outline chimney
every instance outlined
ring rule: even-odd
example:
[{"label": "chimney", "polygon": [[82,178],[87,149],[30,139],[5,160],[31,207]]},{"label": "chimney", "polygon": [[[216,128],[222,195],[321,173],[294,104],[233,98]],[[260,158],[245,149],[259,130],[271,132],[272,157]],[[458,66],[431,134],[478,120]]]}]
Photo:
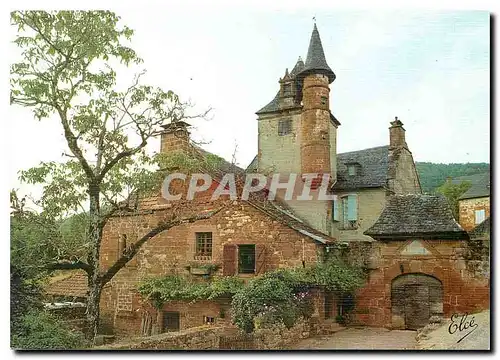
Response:
[{"label": "chimney", "polygon": [[189,124],[183,121],[177,121],[161,126],[165,129],[161,134],[161,142],[160,153],[168,153],[177,151],[181,151],[188,152],[189,146],[190,134],[188,130]]},{"label": "chimney", "polygon": [[408,148],[405,139],[405,130],[403,127],[403,123],[396,117],[395,116],[395,120],[390,123],[391,127],[389,128],[390,132],[390,149],[401,148]]}]

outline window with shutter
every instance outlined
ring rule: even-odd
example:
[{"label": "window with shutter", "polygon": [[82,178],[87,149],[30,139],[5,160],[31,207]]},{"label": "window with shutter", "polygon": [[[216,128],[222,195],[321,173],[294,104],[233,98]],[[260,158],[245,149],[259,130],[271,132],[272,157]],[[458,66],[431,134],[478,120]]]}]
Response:
[{"label": "window with shutter", "polygon": [[355,229],[359,226],[357,221],[358,219],[357,212],[358,208],[357,197],[356,193],[341,197],[342,221],[342,228],[347,230],[348,229]]},{"label": "window with shutter", "polygon": [[248,274],[255,273],[256,267],[256,245],[238,245],[238,273],[243,274]]},{"label": "window with shutter", "polygon": [[237,260],[237,246],[234,244],[228,244],[223,246],[223,274],[224,276],[228,276],[235,275],[236,274]]},{"label": "window with shutter", "polygon": [[348,195],[348,220],[352,221],[357,220],[357,195]]},{"label": "window with shutter", "polygon": [[332,205],[332,215],[333,221],[339,221],[339,215],[338,202],[337,200],[333,200]]},{"label": "window with shutter", "polygon": [[475,210],[475,223],[476,225],[479,224],[485,220],[485,210],[483,209],[479,209],[481,210]]}]

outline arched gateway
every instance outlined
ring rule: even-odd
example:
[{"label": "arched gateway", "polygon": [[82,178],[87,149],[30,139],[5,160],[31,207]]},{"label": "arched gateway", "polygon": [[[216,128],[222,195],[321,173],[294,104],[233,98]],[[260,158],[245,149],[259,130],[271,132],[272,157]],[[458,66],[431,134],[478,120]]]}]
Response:
[{"label": "arched gateway", "polygon": [[392,322],[394,327],[415,330],[424,326],[428,323],[431,316],[441,316],[443,312],[443,290],[441,281],[434,277],[429,275],[418,273],[400,275],[393,279],[391,289],[392,315]]}]

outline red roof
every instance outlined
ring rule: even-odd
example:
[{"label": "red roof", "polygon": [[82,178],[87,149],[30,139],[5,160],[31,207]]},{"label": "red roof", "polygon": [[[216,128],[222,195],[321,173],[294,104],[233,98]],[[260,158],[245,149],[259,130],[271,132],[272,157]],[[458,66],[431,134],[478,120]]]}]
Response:
[{"label": "red roof", "polygon": [[54,277],[52,282],[45,288],[45,292],[47,295],[51,295],[73,297],[87,297],[88,284],[87,279],[87,275],[85,272],[78,270],[72,270],[64,273],[65,277],[60,276]]}]

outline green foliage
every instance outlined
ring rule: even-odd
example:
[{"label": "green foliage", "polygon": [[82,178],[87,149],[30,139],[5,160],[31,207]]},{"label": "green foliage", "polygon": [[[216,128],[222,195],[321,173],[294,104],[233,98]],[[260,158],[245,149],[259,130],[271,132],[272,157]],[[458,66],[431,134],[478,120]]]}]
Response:
[{"label": "green foliage", "polygon": [[317,264],[314,270],[314,276],[316,284],[324,286],[327,290],[335,292],[340,294],[345,293],[350,293],[363,285],[365,278],[362,268],[350,265],[338,258],[331,259],[331,260]]},{"label": "green foliage", "polygon": [[212,299],[223,296],[231,296],[239,290],[245,282],[237,277],[214,277],[207,282],[205,281],[196,282],[181,275],[170,275],[164,277],[147,279],[140,284],[138,288],[139,293],[146,299],[150,301],[157,308],[161,308],[165,302],[177,300],[192,301],[208,299]]},{"label": "green foliage", "polygon": [[[117,73],[130,66],[136,66],[143,61],[129,45],[133,31],[120,23],[117,15],[109,11],[13,11],[10,24],[18,30],[14,41],[22,54],[10,67],[10,104],[29,108],[39,121],[54,121],[61,125],[57,132],[63,134],[67,147],[63,154],[67,159],[63,162],[44,162],[21,173],[21,182],[43,185],[43,195],[34,202],[43,209],[43,214],[61,226],[56,258],[63,267],[69,265],[89,271],[99,272],[100,266],[98,255],[104,226],[111,216],[122,211],[135,212],[134,199],[158,191],[165,173],[157,170],[159,161],[145,151],[150,139],[160,134],[162,125],[204,115],[187,114],[191,104],[181,102],[176,93],[140,83],[145,70],[137,69],[139,73],[124,86],[117,82]],[[102,288],[126,262],[122,260],[89,283],[90,294],[99,294],[98,288]],[[87,308],[88,317],[92,322],[89,337],[97,332],[99,296],[91,296]],[[41,252],[54,250],[51,246],[42,248],[48,240],[40,239],[39,248]],[[136,240],[139,248],[150,237]],[[65,224],[62,220],[79,213]],[[159,224],[157,230],[166,228],[165,224]],[[78,236],[71,238],[72,231],[77,231]],[[24,255],[20,252],[14,255],[21,259]]]},{"label": "green foliage", "polygon": [[474,163],[452,164],[438,164],[426,162],[416,162],[416,168],[419,175],[421,185],[423,193],[432,193],[446,181],[447,177],[451,177],[453,178],[461,176],[472,175],[489,171],[490,167],[489,163]]},{"label": "green foliage", "polygon": [[300,317],[306,318],[312,316],[313,306],[310,291],[312,287],[321,286],[328,290],[336,292],[340,296],[352,292],[363,285],[364,279],[363,271],[359,268],[345,264],[339,260],[324,262],[308,268],[282,269],[266,273],[250,281],[247,286],[235,294],[232,301],[232,310],[234,323],[246,332],[253,332],[256,318],[259,326],[265,323],[272,323],[281,322],[288,328],[294,325]]},{"label": "green foliage", "polygon": [[22,317],[20,326],[11,338],[11,347],[16,349],[31,350],[57,350],[80,349],[86,348],[87,344],[82,333],[70,330],[65,327],[63,323],[54,316],[44,311],[31,311]]},{"label": "green foliage", "polygon": [[452,211],[454,218],[458,220],[459,218],[459,199],[472,185],[470,181],[464,181],[459,184],[454,184],[448,181],[438,188],[437,188],[436,192],[444,195],[447,199]]},{"label": "green foliage", "polygon": [[267,321],[281,321],[287,324],[293,324],[297,317],[297,313],[293,299],[293,291],[287,282],[274,274],[266,274],[250,281],[242,290],[235,294],[232,300],[232,313],[234,323],[241,329],[248,333],[254,331],[254,319],[259,315],[267,315]]}]

